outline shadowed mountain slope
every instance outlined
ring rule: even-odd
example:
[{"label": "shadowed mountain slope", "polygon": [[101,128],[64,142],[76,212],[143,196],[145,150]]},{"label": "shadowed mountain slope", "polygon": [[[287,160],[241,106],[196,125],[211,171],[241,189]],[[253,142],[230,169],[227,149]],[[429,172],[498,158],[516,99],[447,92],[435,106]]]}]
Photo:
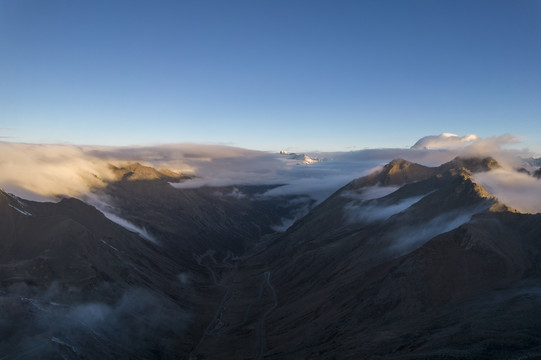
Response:
[{"label": "shadowed mountain slope", "polygon": [[[172,178],[165,171],[157,172],[152,169],[144,167],[139,164],[133,164],[116,170],[119,181],[111,182],[104,192],[122,217],[144,228],[159,238],[162,243],[178,256],[201,254],[208,250],[219,252],[224,256],[227,252],[242,253],[262,236],[274,232],[273,225],[279,225],[284,218],[291,218],[302,209],[310,207],[313,201],[305,197],[288,196],[273,198],[266,198],[259,195],[275,186],[249,186],[205,187],[190,189],[178,189],[171,186]],[[142,180],[143,175],[136,174],[144,174],[149,180]],[[176,183],[182,178],[175,178]]]},{"label": "shadowed mountain slope", "polygon": [[[0,228],[2,233],[0,259],[4,265],[13,263],[12,271],[15,277],[31,283],[35,282],[40,284],[55,281],[90,283],[103,279],[126,281],[128,262],[118,262],[119,253],[123,253],[131,257],[135,263],[144,254],[147,259],[162,263],[165,268],[174,273],[175,264],[159,253],[157,246],[148,242],[135,233],[129,231],[107,219],[104,215],[93,207],[73,198],[66,198],[57,203],[40,203],[23,200],[0,191]],[[143,277],[135,278],[132,273],[131,282],[145,282]]]},{"label": "shadowed mountain slope", "polygon": [[189,292],[184,289],[178,275],[187,270],[189,264],[183,264],[172,258],[158,246],[114,223],[93,207],[74,198],[64,199],[57,203],[40,203],[23,200],[0,190],[0,306],[2,310],[0,317],[0,352],[6,359],[15,358],[105,358],[140,359],[158,356],[166,357],[178,351],[178,340],[189,322],[192,303]]},{"label": "shadowed mountain slope", "polygon": [[[541,255],[541,215],[521,214],[501,203],[472,180],[472,173],[490,170],[499,166],[493,159],[458,159],[436,168],[429,168],[399,160],[393,161],[377,173],[352,181],[318,206],[281,236],[260,246],[257,253],[229,275],[228,284],[243,284],[237,291],[249,293],[248,281],[258,273],[268,272],[279,303],[274,309],[267,294],[267,309],[272,309],[265,321],[265,359],[332,359],[339,358],[454,359],[535,358],[541,354],[541,342],[532,334],[541,327],[539,300],[534,284],[540,280]],[[208,342],[209,347],[197,351],[209,359],[220,354],[221,358],[249,357],[250,350],[241,344],[254,340],[254,333],[247,330],[256,326],[255,321],[232,334],[225,334]],[[235,308],[235,301],[231,297],[227,312],[222,314],[223,326],[227,328],[241,308]]]},{"label": "shadowed mountain slope", "polygon": [[158,358],[215,359],[536,359],[541,355],[541,291],[541,215],[522,214],[500,202],[474,181],[473,175],[500,167],[494,159],[458,158],[438,167],[427,167],[402,160],[394,160],[375,173],[352,181],[309,212],[283,233],[274,233],[275,225],[313,205],[307,198],[289,197],[269,198],[261,195],[272,186],[236,186],[216,188],[177,189],[169,183],[185,180],[182,175],[134,164],[113,168],[117,178],[98,194],[100,208],[120,223],[127,221],[153,235],[154,243],[111,221],[94,207],[76,199],[64,199],[57,203],[35,203],[0,191],[0,308],[0,354],[6,358],[113,358],[136,359]]}]

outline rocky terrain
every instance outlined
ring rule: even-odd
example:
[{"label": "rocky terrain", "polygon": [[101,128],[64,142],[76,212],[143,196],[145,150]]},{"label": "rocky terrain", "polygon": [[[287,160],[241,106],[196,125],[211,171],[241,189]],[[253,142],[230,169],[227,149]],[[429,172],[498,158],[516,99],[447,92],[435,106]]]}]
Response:
[{"label": "rocky terrain", "polygon": [[[261,195],[274,186],[239,186],[178,189],[169,184],[185,180],[184,175],[134,164],[111,167],[116,178],[87,199],[66,198],[56,203],[31,202],[0,191],[0,354],[2,359],[62,358],[69,359],[103,358],[258,359],[533,359],[541,357],[540,321],[541,214],[523,214],[505,205],[474,181],[474,175],[500,168],[495,159],[457,158],[438,167],[428,167],[398,159],[372,174],[352,181],[315,207],[309,199],[291,196],[269,198]],[[276,225],[310,207],[311,211],[283,232],[276,232]]]}]

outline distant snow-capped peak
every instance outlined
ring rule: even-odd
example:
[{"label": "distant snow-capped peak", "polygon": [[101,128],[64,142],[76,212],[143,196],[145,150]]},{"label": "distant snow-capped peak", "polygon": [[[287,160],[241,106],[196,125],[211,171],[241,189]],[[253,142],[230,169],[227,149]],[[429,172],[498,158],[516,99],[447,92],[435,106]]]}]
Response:
[{"label": "distant snow-capped peak", "polygon": [[303,153],[299,154],[295,153],[290,153],[286,151],[280,151],[279,154],[282,155],[287,155],[288,159],[297,160],[301,162],[297,162],[297,165],[308,165],[316,163],[323,161],[326,161],[327,159],[318,158],[317,156],[311,156]]}]

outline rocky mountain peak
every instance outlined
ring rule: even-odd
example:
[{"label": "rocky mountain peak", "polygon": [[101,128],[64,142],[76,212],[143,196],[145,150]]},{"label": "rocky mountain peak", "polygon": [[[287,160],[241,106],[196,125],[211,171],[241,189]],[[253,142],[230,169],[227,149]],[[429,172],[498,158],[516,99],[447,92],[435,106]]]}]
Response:
[{"label": "rocky mountain peak", "polygon": [[433,169],[416,163],[413,163],[403,159],[395,159],[389,163],[377,174],[377,178],[382,186],[395,185],[401,185],[408,182],[421,180],[433,175]]},{"label": "rocky mountain peak", "polygon": [[491,170],[501,168],[501,166],[494,158],[490,157],[455,157],[453,160],[440,166],[443,169],[451,169],[464,168],[473,173],[490,171]]},{"label": "rocky mountain peak", "polygon": [[135,162],[119,167],[110,164],[110,168],[113,172],[118,182],[122,180],[126,181],[147,180],[156,180],[158,179],[168,181],[177,181],[184,177],[182,174],[174,172],[170,170],[158,170],[154,168]]}]

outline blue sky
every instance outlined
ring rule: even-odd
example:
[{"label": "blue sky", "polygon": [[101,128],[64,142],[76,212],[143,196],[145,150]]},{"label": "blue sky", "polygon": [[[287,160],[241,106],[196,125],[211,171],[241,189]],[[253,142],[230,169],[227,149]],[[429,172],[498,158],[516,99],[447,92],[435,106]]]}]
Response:
[{"label": "blue sky", "polygon": [[524,145],[541,154],[541,2],[537,1],[201,1],[46,1],[0,0],[0,136],[5,140],[18,142],[123,145],[189,142],[225,144],[262,150],[323,151],[386,147],[409,147],[422,136],[450,132],[462,135],[473,133],[485,138],[506,133],[522,135]]}]

